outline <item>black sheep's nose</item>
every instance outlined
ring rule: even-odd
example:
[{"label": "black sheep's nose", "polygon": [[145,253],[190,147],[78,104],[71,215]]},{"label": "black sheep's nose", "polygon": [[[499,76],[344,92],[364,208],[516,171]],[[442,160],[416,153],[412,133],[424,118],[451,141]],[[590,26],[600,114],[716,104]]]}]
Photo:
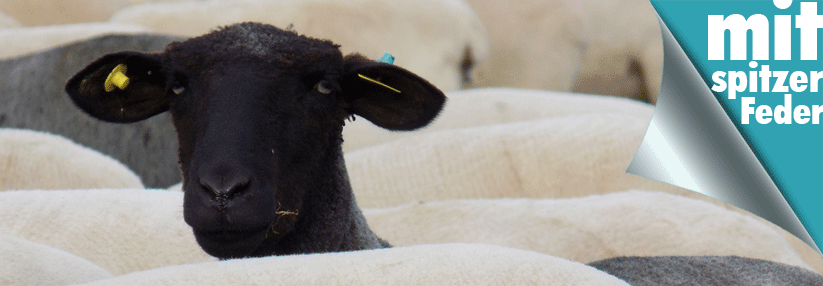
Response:
[{"label": "black sheep's nose", "polygon": [[250,176],[234,175],[232,176],[208,176],[200,178],[200,185],[206,190],[212,193],[215,198],[222,198],[227,199],[234,195],[242,192],[247,189],[250,181]]}]

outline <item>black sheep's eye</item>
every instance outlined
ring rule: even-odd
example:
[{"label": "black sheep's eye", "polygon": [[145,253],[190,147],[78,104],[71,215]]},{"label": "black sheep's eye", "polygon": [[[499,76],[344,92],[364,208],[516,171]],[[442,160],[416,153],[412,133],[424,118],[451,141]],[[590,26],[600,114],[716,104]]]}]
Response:
[{"label": "black sheep's eye", "polygon": [[327,95],[333,92],[333,86],[331,82],[325,80],[321,80],[314,87],[317,92]]}]

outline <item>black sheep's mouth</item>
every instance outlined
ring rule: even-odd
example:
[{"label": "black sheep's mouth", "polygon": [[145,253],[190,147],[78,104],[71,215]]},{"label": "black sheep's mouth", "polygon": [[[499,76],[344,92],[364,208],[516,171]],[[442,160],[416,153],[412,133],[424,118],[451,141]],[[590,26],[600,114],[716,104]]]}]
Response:
[{"label": "black sheep's mouth", "polygon": [[262,231],[264,231],[268,228],[264,229],[259,229],[248,231],[224,231],[204,232],[200,234],[207,237],[210,241],[217,243],[233,243],[237,242],[254,237],[257,234]]},{"label": "black sheep's mouth", "polygon": [[270,229],[269,225],[260,228],[256,228],[249,230],[232,230],[210,231],[194,231],[195,236],[198,243],[205,252],[211,255],[222,259],[233,258],[241,258],[247,256],[259,247],[266,238]]}]

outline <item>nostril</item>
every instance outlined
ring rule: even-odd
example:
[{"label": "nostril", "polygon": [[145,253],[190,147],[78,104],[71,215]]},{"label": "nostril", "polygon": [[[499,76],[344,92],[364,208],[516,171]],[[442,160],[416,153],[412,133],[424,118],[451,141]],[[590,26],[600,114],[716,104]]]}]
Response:
[{"label": "nostril", "polygon": [[241,193],[247,189],[249,185],[249,179],[245,179],[243,180],[222,180],[226,183],[215,183],[210,180],[201,180],[200,184],[203,189],[209,192],[216,198],[222,198],[227,199],[236,194]]}]

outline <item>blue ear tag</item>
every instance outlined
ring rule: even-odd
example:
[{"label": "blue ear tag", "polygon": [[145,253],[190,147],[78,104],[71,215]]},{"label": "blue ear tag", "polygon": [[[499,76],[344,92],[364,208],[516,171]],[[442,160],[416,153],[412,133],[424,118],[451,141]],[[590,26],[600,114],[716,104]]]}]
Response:
[{"label": "blue ear tag", "polygon": [[382,57],[376,60],[378,62],[386,63],[389,64],[393,64],[395,58],[389,53],[384,53]]},{"label": "blue ear tag", "polygon": [[[358,74],[359,77],[365,80],[370,82],[381,86],[397,93],[401,93],[401,91],[383,83],[375,79],[368,77],[365,76],[361,74]],[[394,56],[388,53],[384,53],[384,55],[380,58],[375,61],[385,63],[389,64],[393,64],[394,60]]]}]

